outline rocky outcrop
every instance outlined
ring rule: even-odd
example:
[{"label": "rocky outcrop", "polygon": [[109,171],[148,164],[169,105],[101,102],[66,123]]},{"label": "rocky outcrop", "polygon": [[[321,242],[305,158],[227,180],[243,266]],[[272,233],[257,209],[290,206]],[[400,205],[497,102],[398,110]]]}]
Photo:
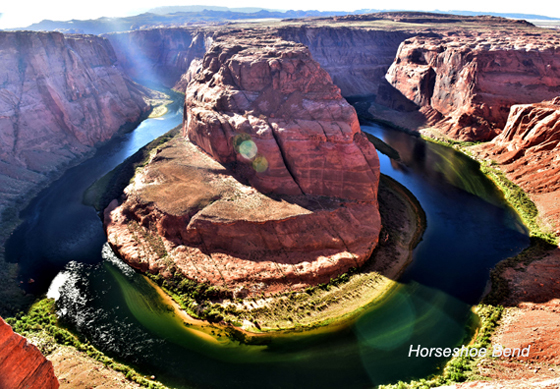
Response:
[{"label": "rocky outcrop", "polygon": [[556,49],[558,41],[557,35],[519,33],[508,35],[493,33],[450,33],[439,36],[410,38],[404,41],[399,48],[397,56],[387,74],[388,81],[408,98],[419,106],[433,109],[444,117],[435,126],[454,139],[469,141],[487,141],[498,135],[506,123],[510,107],[515,104],[535,102],[556,97],[560,91],[560,58]]},{"label": "rocky outcrop", "polygon": [[108,34],[104,35],[113,45],[119,62],[127,74],[134,79],[164,85],[168,87],[172,87],[183,93],[187,83],[178,83],[181,78],[187,71],[193,60],[202,58],[207,48],[211,43],[214,32],[210,30],[183,28],[154,28]]},{"label": "rocky outcrop", "polygon": [[15,32],[0,32],[0,125],[0,206],[4,207],[34,187],[46,181],[51,172],[92,150],[95,144],[109,139],[121,128],[138,122],[147,112],[149,107],[144,101],[145,89],[132,82],[122,71],[118,65],[114,51],[107,40],[92,36],[65,36],[59,33]]},{"label": "rocky outcrop", "polygon": [[306,47],[274,37],[249,37],[245,36],[224,38],[215,43],[204,57],[202,69],[189,84],[186,92],[184,131],[189,140],[176,139],[156,155],[125,191],[125,201],[119,207],[115,201],[104,213],[109,243],[134,268],[170,276],[174,268],[188,278],[237,291],[256,293],[297,289],[323,282],[366,261],[376,246],[381,226],[377,200],[379,165],[376,150],[361,132],[355,111],[342,97],[328,75],[311,57]]},{"label": "rocky outcrop", "polygon": [[238,174],[263,193],[287,194],[292,195],[305,194],[367,201],[376,200],[379,164],[375,150],[361,131],[355,111],[341,96],[339,88],[334,85],[329,76],[311,57],[308,49],[304,46],[271,37],[260,40],[247,39],[223,40],[213,45],[204,58],[203,69],[189,85],[186,96],[184,134],[221,164],[235,164]]},{"label": "rocky outcrop", "polygon": [[41,388],[42,389],[55,389],[59,388],[59,382],[55,376],[52,364],[43,356],[37,347],[30,343],[23,337],[13,332],[10,326],[0,317],[0,388],[13,389]]},{"label": "rocky outcrop", "polygon": [[498,163],[509,179],[517,184],[532,197],[539,208],[541,216],[560,233],[560,111],[560,96],[552,100],[539,103],[515,105],[511,107],[510,113],[506,124],[501,134],[490,143],[480,146],[475,150],[481,158],[494,160]]}]

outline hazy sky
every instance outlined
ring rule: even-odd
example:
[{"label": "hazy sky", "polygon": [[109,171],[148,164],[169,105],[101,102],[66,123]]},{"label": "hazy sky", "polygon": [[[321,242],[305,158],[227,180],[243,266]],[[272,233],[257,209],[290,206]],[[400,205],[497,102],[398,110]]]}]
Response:
[{"label": "hazy sky", "polygon": [[495,12],[524,13],[537,14],[560,18],[560,2],[556,0],[509,1],[469,0],[471,1],[451,2],[447,0],[401,0],[385,1],[359,0],[338,2],[321,0],[284,0],[278,3],[261,0],[201,0],[160,0],[156,2],[152,0],[103,0],[87,1],[65,0],[36,1],[14,0],[2,0],[0,6],[0,28],[24,27],[44,19],[60,20],[79,19],[94,19],[103,16],[126,16],[144,11],[155,6],[172,5],[209,5],[235,7],[262,7],[269,8],[319,10],[335,10],[352,11],[358,9],[397,9],[430,11],[439,10],[461,10]]}]

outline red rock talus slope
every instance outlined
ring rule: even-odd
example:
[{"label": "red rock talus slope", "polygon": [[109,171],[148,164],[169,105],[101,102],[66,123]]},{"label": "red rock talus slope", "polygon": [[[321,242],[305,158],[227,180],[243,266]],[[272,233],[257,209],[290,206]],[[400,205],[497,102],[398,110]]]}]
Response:
[{"label": "red rock talus slope", "polygon": [[35,185],[45,181],[48,174],[90,150],[98,142],[107,140],[118,131],[121,126],[137,122],[149,108],[143,100],[144,89],[131,81],[122,71],[118,65],[114,51],[107,40],[93,36],[65,36],[59,33],[17,32],[0,32],[0,135],[0,206],[4,206],[25,193]]},{"label": "red rock talus slope", "polygon": [[5,389],[55,389],[59,388],[59,382],[55,376],[51,362],[47,360],[35,346],[27,342],[26,339],[12,331],[11,327],[0,317],[0,388]]},{"label": "red rock talus slope", "polygon": [[258,293],[301,288],[323,282],[367,260],[376,246],[381,226],[377,201],[379,164],[376,151],[360,131],[355,111],[344,100],[326,72],[318,66],[304,46],[276,38],[236,38],[225,39],[214,44],[204,58],[202,70],[187,87],[184,129],[189,139],[177,138],[156,154],[125,191],[125,202],[119,206],[115,202],[106,210],[105,221],[109,242],[124,260],[140,270],[169,275],[174,267],[186,277],[235,291],[243,290]]},{"label": "red rock talus slope", "polygon": [[451,34],[439,37],[417,37],[405,40],[401,45],[396,58],[387,74],[388,81],[408,98],[420,106],[432,109],[442,114],[444,118],[435,125],[452,138],[460,140],[490,140],[498,134],[506,123],[510,107],[515,104],[528,103],[554,98],[560,91],[560,55],[556,49],[560,42],[556,35],[541,35],[520,33],[512,35],[493,33]]},{"label": "red rock talus slope", "polygon": [[183,93],[187,83],[177,84],[190,65],[193,59],[201,59],[212,40],[213,30],[206,31],[198,29],[180,28],[157,28],[152,29],[113,33],[103,35],[111,42],[114,48],[119,62],[127,74],[132,78],[164,84],[169,87],[175,87]]},{"label": "red rock talus slope", "polygon": [[495,160],[510,179],[517,184],[532,197],[539,209],[541,215],[547,221],[560,233],[560,96],[552,100],[533,104],[515,105],[511,107],[509,117],[503,132],[490,143],[480,146],[476,150],[482,158]]}]

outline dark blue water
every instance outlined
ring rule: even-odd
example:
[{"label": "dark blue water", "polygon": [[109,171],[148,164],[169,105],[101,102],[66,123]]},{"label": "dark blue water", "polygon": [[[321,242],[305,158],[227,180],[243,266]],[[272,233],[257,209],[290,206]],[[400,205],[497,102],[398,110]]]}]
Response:
[{"label": "dark blue water", "polygon": [[404,283],[415,282],[438,289],[468,304],[476,304],[479,300],[489,277],[489,272],[499,260],[519,252],[529,244],[528,234],[519,217],[504,201],[502,194],[491,181],[481,174],[478,163],[451,148],[428,142],[402,132],[373,125],[362,126],[362,130],[378,137],[398,151],[402,162],[393,161],[380,153],[381,171],[407,187],[418,199],[427,215],[427,227],[422,242],[415,251],[414,261],[400,280]]},{"label": "dark blue water", "polygon": [[279,336],[266,345],[241,344],[223,337],[211,341],[201,335],[203,329],[186,327],[168,308],[145,279],[115,258],[106,248],[102,251],[105,238],[101,224],[94,210],[81,204],[82,193],[96,179],[113,168],[142,145],[181,122],[181,114],[170,113],[164,120],[148,122],[120,141],[102,148],[94,158],[71,170],[37,197],[24,214],[26,221],[14,234],[8,245],[10,259],[21,264],[21,279],[36,278],[36,291],[44,291],[56,273],[64,269],[57,281],[59,315],[79,333],[108,354],[135,366],[146,375],[154,374],[165,383],[173,387],[228,388],[360,388],[423,377],[438,372],[445,363],[444,359],[408,358],[409,346],[420,344],[427,347],[453,347],[466,340],[472,329],[467,326],[474,321],[470,306],[477,302],[483,292],[491,268],[500,260],[515,254],[528,245],[528,237],[516,214],[506,206],[500,193],[480,172],[477,164],[451,149],[428,143],[403,133],[374,126],[363,126],[364,130],[374,134],[399,151],[402,163],[380,155],[382,173],[391,176],[409,189],[419,200],[426,212],[428,226],[422,241],[414,252],[414,260],[390,294],[340,329]]},{"label": "dark blue water", "polygon": [[[114,168],[147,143],[182,123],[182,104],[177,94],[175,103],[168,106],[168,112],[160,118],[148,119],[144,121],[133,131],[109,142],[98,149],[94,157],[75,167],[68,170],[63,176],[40,193],[20,215],[24,222],[12,235],[6,245],[6,259],[11,262],[18,262],[20,266],[19,279],[25,283],[28,292],[39,294],[45,292],[53,278],[71,260],[92,264],[99,262],[101,249],[106,240],[100,219],[93,208],[82,204],[83,193],[91,184]],[[28,279],[34,279],[34,283],[27,285]]]}]

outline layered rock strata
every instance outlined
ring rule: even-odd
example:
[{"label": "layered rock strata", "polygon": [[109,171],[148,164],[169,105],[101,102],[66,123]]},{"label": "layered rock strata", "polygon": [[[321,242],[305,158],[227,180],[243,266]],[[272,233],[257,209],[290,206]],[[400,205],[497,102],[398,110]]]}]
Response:
[{"label": "layered rock strata", "polygon": [[349,27],[323,26],[319,27],[305,26],[290,26],[278,28],[276,34],[284,39],[301,43],[307,46],[314,58],[330,75],[334,84],[338,86],[344,96],[363,95],[374,95],[378,101],[388,100],[384,95],[393,95],[390,87],[386,82],[384,77],[395,56],[402,41],[417,34],[417,31],[391,31]]},{"label": "layered rock strata", "polygon": [[495,160],[509,179],[519,185],[525,192],[529,193],[539,208],[540,214],[560,235],[560,96],[552,100],[538,103],[516,105],[512,106],[507,122],[501,134],[490,143],[480,146],[475,150],[481,158]]},{"label": "layered rock strata", "polygon": [[398,53],[387,74],[387,80],[409,99],[419,106],[428,108],[442,115],[442,119],[435,126],[454,139],[468,141],[487,141],[499,134],[506,123],[510,107],[515,104],[530,103],[553,98],[560,93],[560,57],[556,49],[560,43],[557,35],[519,33],[510,35],[487,33],[450,33],[432,37],[416,37],[405,40],[399,48]]},{"label": "layered rock strata", "polygon": [[0,388],[13,389],[35,388],[48,389],[55,389],[59,388],[59,382],[55,376],[52,364],[41,353],[37,347],[30,343],[23,337],[13,332],[10,326],[0,317]]},{"label": "layered rock strata", "polygon": [[118,64],[114,51],[107,40],[93,36],[65,36],[59,33],[17,32],[0,32],[0,135],[0,206],[4,207],[17,199],[34,187],[46,181],[49,174],[80,156],[92,150],[95,144],[111,138],[121,127],[134,124],[146,114],[149,107],[144,101],[145,89],[132,82],[122,71]]},{"label": "layered rock strata", "polygon": [[156,28],[114,33],[104,35],[114,47],[118,61],[129,76],[135,79],[163,85],[184,92],[187,82],[179,82],[187,71],[193,60],[202,58],[207,48],[211,44],[214,31],[185,28]]},{"label": "layered rock strata", "polygon": [[115,201],[106,211],[105,220],[109,243],[132,267],[166,275],[175,266],[185,277],[223,287],[231,291],[242,289],[252,293],[297,289],[323,282],[366,261],[376,246],[381,226],[377,200],[379,165],[376,150],[361,132],[355,111],[341,96],[328,75],[311,57],[306,47],[274,37],[237,37],[222,39],[214,44],[204,58],[202,69],[186,89],[184,132],[188,140],[176,139],[157,154],[125,191],[125,200],[119,207]]}]

